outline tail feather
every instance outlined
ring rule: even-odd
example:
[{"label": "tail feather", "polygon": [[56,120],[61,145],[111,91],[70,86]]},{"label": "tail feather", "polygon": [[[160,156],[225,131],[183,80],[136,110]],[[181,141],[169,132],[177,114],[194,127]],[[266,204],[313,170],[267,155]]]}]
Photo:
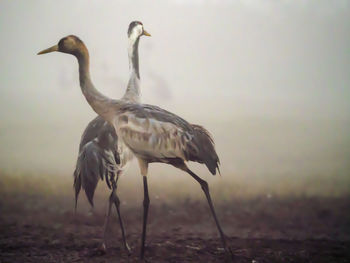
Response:
[{"label": "tail feather", "polygon": [[92,207],[94,205],[93,198],[99,179],[103,180],[105,178],[108,186],[110,189],[109,174],[117,171],[117,165],[114,157],[114,153],[110,150],[101,149],[99,145],[95,141],[91,141],[82,148],[77,161],[76,168],[74,174],[74,184],[76,199],[76,204],[80,190],[81,186],[84,189],[88,200]]},{"label": "tail feather", "polygon": [[77,168],[74,172],[74,184],[73,186],[75,190],[75,213],[77,210],[77,204],[79,195],[81,188],[81,180],[80,175],[77,171]]},{"label": "tail feather", "polygon": [[192,124],[192,128],[193,127],[195,132],[194,141],[195,145],[198,150],[197,155],[198,160],[206,165],[210,172],[214,175],[216,174],[216,170],[218,170],[219,174],[220,174],[219,166],[220,162],[219,158],[215,150],[215,144],[213,139],[210,133],[203,127],[199,125],[196,125]]}]

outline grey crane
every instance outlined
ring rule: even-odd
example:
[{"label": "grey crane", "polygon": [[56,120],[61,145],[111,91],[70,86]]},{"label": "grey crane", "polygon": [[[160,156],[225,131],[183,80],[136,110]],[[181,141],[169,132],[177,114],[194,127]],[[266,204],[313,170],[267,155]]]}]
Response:
[{"label": "grey crane", "polygon": [[[120,201],[117,192],[117,183],[119,178],[125,171],[129,163],[133,158],[132,152],[126,147],[118,147],[118,138],[113,127],[101,117],[97,116],[86,127],[82,135],[79,147],[79,153],[74,174],[75,204],[75,211],[77,208],[77,202],[79,193],[82,187],[84,189],[89,202],[93,206],[93,197],[99,180],[105,180],[108,186],[112,191],[109,197],[109,201],[105,224],[104,223],[103,240],[100,248],[104,253],[106,250],[106,235],[110,219],[112,205],[114,204],[117,211],[124,247],[130,254],[130,248],[126,240],[124,226],[120,210]],[[138,103],[140,102],[140,80],[138,50],[139,40],[142,35],[149,36],[151,35],[143,28],[143,24],[137,20],[130,23],[128,30],[128,52],[130,72],[130,76],[126,91],[122,99],[123,101]]]},{"label": "grey crane", "polygon": [[232,253],[227,243],[226,239],[216,215],[214,207],[210,195],[208,183],[190,170],[186,164],[187,160],[205,164],[210,172],[215,176],[217,169],[219,172],[219,159],[215,149],[214,142],[211,136],[207,130],[201,126],[197,125],[192,125],[180,117],[156,106],[143,104],[133,103],[121,100],[112,99],[99,92],[94,86],[90,78],[89,65],[89,53],[84,43],[77,36],[69,36],[61,39],[58,44],[40,52],[42,54],[56,51],[71,54],[77,58],[79,66],[79,74],[81,90],[87,101],[95,112],[111,125],[113,126],[118,137],[118,145],[125,145],[134,155],[138,161],[141,173],[143,177],[144,195],[143,208],[143,225],[141,243],[140,259],[144,258],[148,211],[150,201],[149,197],[147,177],[149,164],[155,162],[166,163],[186,172],[199,183],[205,195],[222,241],[226,253],[232,257]]}]

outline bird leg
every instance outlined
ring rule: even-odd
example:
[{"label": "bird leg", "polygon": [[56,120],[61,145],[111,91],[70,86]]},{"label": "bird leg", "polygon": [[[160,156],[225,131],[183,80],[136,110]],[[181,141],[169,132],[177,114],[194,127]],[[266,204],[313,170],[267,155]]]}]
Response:
[{"label": "bird leg", "polygon": [[147,176],[143,176],[144,195],[143,208],[144,206],[143,217],[143,225],[142,238],[141,249],[140,258],[143,259],[144,257],[145,244],[146,234],[146,230],[148,214],[148,210],[150,201],[148,191]]},{"label": "bird leg", "polygon": [[220,235],[223,246],[226,252],[230,259],[231,261],[233,258],[233,254],[229,246],[227,245],[226,238],[223,232],[217,217],[216,214],[210,195],[208,183],[204,180],[202,179],[194,173],[184,164],[180,167],[176,166],[182,170],[186,171],[188,173],[200,184],[203,191],[204,192],[208,202],[212,215],[213,216]]},{"label": "bird leg", "polygon": [[119,221],[122,234],[122,237],[125,250],[130,254],[131,253],[131,249],[127,243],[125,233],[124,226],[120,211],[120,202],[119,198],[116,193],[117,187],[117,182],[119,178],[119,174],[117,174],[117,176],[116,181],[113,181],[112,184],[113,189],[114,189],[112,193],[113,195],[113,201],[117,211]]},{"label": "bird leg", "polygon": [[113,193],[115,190],[113,189],[111,194],[109,198],[108,204],[108,208],[104,225],[103,237],[103,241],[101,245],[100,250],[104,253],[106,253],[106,235],[110,219],[111,210],[113,202],[112,199]]},{"label": "bird leg", "polygon": [[127,242],[125,236],[125,232],[119,206],[120,206],[120,201],[116,193],[117,189],[117,182],[119,178],[119,173],[117,176],[116,180],[114,180],[114,174],[113,174],[110,179],[112,183],[112,191],[110,195],[109,200],[108,208],[105,222],[104,227],[103,238],[103,242],[101,246],[101,250],[106,253],[106,246],[105,244],[106,240],[106,236],[109,223],[112,206],[114,204],[116,208],[122,233],[122,237],[124,246],[128,253],[132,252]]}]

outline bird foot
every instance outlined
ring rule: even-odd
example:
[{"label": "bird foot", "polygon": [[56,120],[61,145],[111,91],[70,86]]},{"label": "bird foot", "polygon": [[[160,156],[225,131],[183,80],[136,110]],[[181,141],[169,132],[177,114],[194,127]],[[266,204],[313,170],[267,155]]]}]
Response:
[{"label": "bird foot", "polygon": [[224,248],[225,250],[225,262],[229,262],[230,263],[234,262],[235,257],[232,251],[231,247],[228,246]]},{"label": "bird foot", "polygon": [[127,242],[126,241],[124,245],[126,252],[127,250],[128,255],[131,255],[131,249]]},{"label": "bird foot", "polygon": [[103,255],[107,253],[107,251],[105,243],[103,243],[100,245],[101,246],[97,248],[96,252],[101,255]]}]

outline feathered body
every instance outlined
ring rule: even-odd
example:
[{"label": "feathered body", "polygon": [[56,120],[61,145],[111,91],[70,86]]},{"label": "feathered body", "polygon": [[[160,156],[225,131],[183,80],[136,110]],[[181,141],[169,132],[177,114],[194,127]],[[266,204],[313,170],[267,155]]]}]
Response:
[{"label": "feathered body", "polygon": [[117,118],[115,122],[115,128],[122,141],[126,144],[137,157],[150,163],[155,162],[160,162],[172,164],[178,164],[179,161],[193,161],[205,164],[213,175],[217,174],[215,169],[219,169],[219,159],[215,149],[214,143],[212,138],[208,131],[199,125],[192,125],[180,117],[172,113],[155,106],[144,104],[132,104],[128,103],[120,107],[117,114]]},{"label": "feathered body", "polygon": [[[122,173],[127,168],[127,164],[132,160],[134,154],[138,157],[145,160],[149,163],[156,162],[168,163],[176,166],[181,161],[192,161],[205,164],[211,173],[215,175],[220,163],[219,158],[215,150],[214,142],[209,132],[201,126],[189,123],[180,117],[172,113],[155,106],[145,104],[133,103],[126,103],[118,111],[118,117],[115,122],[115,128],[98,116],[92,121],[89,124],[82,135],[76,169],[74,173],[75,180],[74,184],[77,195],[80,190],[80,185],[84,188],[89,201],[93,206],[93,195],[99,179],[105,179],[109,187],[108,177],[111,172],[115,172]],[[115,132],[116,128],[121,139],[118,144],[118,137]]]}]

